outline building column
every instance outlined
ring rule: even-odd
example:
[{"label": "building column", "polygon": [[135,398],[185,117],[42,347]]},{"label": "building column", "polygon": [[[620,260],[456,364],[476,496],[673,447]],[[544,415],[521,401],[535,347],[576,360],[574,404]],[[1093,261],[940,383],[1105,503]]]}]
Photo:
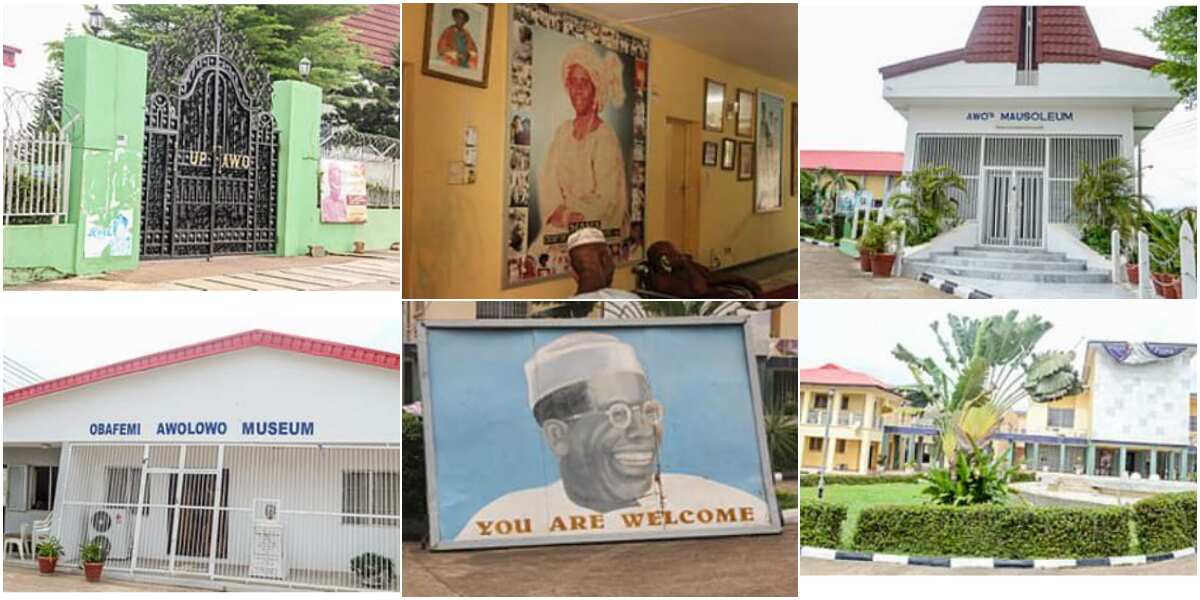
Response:
[{"label": "building column", "polygon": [[875,397],[871,394],[866,394],[864,402],[863,428],[869,430],[874,428],[875,402]]},{"label": "building column", "polygon": [[835,389],[833,394],[829,401],[829,409],[828,407],[830,423],[837,427],[837,418],[840,413],[840,400],[841,394]]},{"label": "building column", "polygon": [[806,449],[806,445],[807,439],[804,435],[800,435],[798,441],[799,441],[798,450],[798,471],[804,468],[804,461]]},{"label": "building column", "polygon": [[902,468],[906,468],[909,463],[914,463],[917,461],[916,456],[916,436],[908,436],[906,459]]},{"label": "building column", "polygon": [[813,392],[809,390],[801,391],[800,398],[800,423],[805,424],[807,423],[807,418],[809,410],[809,404],[813,396]]},{"label": "building column", "polygon": [[1030,452],[1027,452],[1027,462],[1034,472],[1040,471],[1039,443],[1033,442],[1031,445]]},{"label": "building column", "polygon": [[891,443],[890,435],[884,432],[882,436],[881,445],[881,452],[880,459],[886,467],[891,465]]},{"label": "building column", "polygon": [[868,473],[870,466],[869,462],[871,443],[870,439],[864,439],[865,435],[857,441],[859,441],[858,472],[859,474],[864,475]]},{"label": "building column", "polygon": [[1060,443],[1059,448],[1059,472],[1066,473],[1070,473],[1074,470],[1070,468],[1066,464],[1066,443]]},{"label": "building column", "polygon": [[1015,454],[1015,441],[1011,439],[1008,440],[1007,459],[1008,466],[1011,468],[1014,464]]},{"label": "building column", "polygon": [[1093,443],[1089,440],[1086,452],[1086,462],[1085,473],[1090,476],[1095,475],[1095,454],[1096,449]]},{"label": "building column", "polygon": [[1124,445],[1120,445],[1118,451],[1119,455],[1118,462],[1118,468],[1117,477],[1124,477],[1126,473],[1126,448]]},{"label": "building column", "polygon": [[1148,479],[1152,478],[1156,473],[1157,471],[1157,455],[1158,453],[1156,448],[1151,448],[1149,452],[1150,452],[1150,457],[1149,470],[1147,478]]}]

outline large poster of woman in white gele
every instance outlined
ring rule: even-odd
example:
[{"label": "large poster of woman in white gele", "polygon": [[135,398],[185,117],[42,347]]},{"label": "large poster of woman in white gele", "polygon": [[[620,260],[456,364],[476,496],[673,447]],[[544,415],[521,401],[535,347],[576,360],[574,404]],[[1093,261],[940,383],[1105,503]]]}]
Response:
[{"label": "large poster of woman in white gele", "polygon": [[592,226],[603,231],[617,265],[642,259],[644,227],[648,42],[590,19],[541,4],[513,4],[509,21],[509,67],[505,209],[504,287],[569,275],[566,239],[576,229]]}]

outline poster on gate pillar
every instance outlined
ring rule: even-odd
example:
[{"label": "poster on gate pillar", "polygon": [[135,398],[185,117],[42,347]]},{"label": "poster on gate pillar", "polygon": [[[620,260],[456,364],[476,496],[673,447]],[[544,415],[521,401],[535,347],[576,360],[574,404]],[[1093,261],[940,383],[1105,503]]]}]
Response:
[{"label": "poster on gate pillar", "polygon": [[446,549],[780,532],[782,526],[775,502],[753,354],[748,351],[745,317],[619,321],[544,322],[514,321],[426,322],[421,329],[426,457],[429,475],[431,548]]},{"label": "poster on gate pillar", "polygon": [[321,197],[320,204],[322,223],[365,223],[367,218],[368,195],[366,169],[364,163],[356,161],[321,159]]}]

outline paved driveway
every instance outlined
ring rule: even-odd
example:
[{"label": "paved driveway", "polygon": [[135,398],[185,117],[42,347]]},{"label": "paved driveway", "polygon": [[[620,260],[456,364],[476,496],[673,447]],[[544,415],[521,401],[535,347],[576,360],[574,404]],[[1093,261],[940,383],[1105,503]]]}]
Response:
[{"label": "paved driveway", "polygon": [[33,568],[15,566],[6,564],[4,570],[4,580],[3,589],[4,593],[23,592],[194,592],[203,590],[165,585],[125,582],[103,577],[100,582],[88,583],[77,569],[64,569],[60,567],[53,575],[43,575]]},{"label": "paved driveway", "polygon": [[1109,575],[1196,575],[1197,562],[1195,556],[1166,561],[1133,566],[1109,567],[1087,567],[1057,570],[1035,569],[954,569],[934,567],[921,567],[883,563],[842,561],[834,561],[806,558],[800,559],[799,564],[801,575],[806,576],[833,575],[1000,575],[1004,576],[1019,575],[1036,576],[1049,575],[1086,576]]},{"label": "paved driveway", "polygon": [[843,254],[836,249],[801,244],[799,250],[800,272],[799,297],[803,299],[835,298],[840,299],[860,298],[865,299],[888,298],[952,299],[956,297],[912,279],[900,277],[876,278],[860,270],[857,260]]},{"label": "paved driveway", "polygon": [[635,542],[433,553],[407,541],[403,549],[403,596],[795,596],[797,592],[797,526],[789,524],[780,535],[730,537],[671,541]]}]

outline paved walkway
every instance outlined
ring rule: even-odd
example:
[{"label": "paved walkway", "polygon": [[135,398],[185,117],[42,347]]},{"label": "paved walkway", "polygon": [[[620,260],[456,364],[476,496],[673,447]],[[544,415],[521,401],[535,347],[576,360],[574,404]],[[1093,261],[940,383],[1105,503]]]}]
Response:
[{"label": "paved walkway", "polygon": [[468,551],[431,552],[410,541],[403,543],[403,596],[795,596],[797,592],[797,526],[789,524],[781,535],[749,536],[668,541],[635,542]]},{"label": "paved walkway", "polygon": [[6,565],[4,571],[4,580],[3,589],[4,593],[23,592],[193,592],[206,590],[165,585],[127,582],[102,577],[100,582],[92,583],[87,582],[80,571],[72,568],[65,569],[60,566],[53,575],[42,575],[36,569]]},{"label": "paved walkway", "polygon": [[839,575],[999,575],[1003,576],[1022,575],[1031,576],[1054,575],[1080,576],[1123,575],[1197,575],[1197,564],[1195,556],[1166,561],[1133,566],[1107,567],[1086,567],[1054,570],[1038,569],[954,569],[934,567],[923,567],[869,562],[835,561],[806,558],[798,560],[801,576]]},{"label": "paved walkway", "polygon": [[95,278],[73,278],[6,288],[12,290],[66,291],[73,290],[264,291],[386,290],[400,291],[400,251],[370,253],[370,258],[347,256],[327,256],[323,258],[259,256],[217,257],[210,260],[196,259],[144,261],[133,271],[109,273]]},{"label": "paved walkway", "polygon": [[889,298],[953,299],[956,297],[912,279],[900,277],[877,278],[861,271],[857,260],[843,254],[835,248],[825,248],[801,243],[800,250],[800,284],[799,297],[803,299],[834,298],[878,299]]}]

